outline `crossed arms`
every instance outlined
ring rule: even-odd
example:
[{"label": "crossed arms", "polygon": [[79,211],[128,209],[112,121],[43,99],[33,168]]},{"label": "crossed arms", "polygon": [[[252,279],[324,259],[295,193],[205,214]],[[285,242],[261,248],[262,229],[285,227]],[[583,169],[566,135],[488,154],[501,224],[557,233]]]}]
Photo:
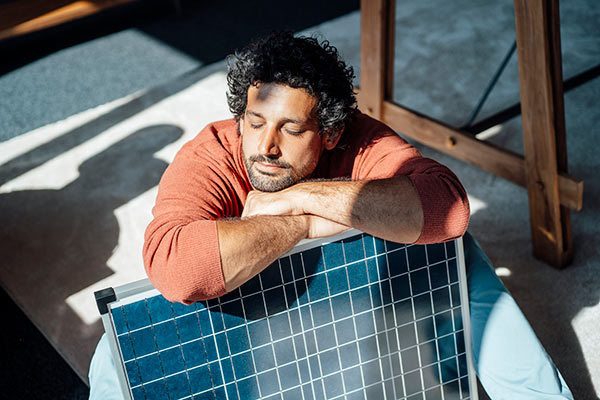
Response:
[{"label": "crossed arms", "polygon": [[226,290],[231,291],[244,283],[289,250],[301,239],[323,237],[333,235],[351,227],[388,240],[410,244],[419,238],[423,224],[423,212],[418,194],[410,180],[404,176],[368,181],[330,181],[304,182],[275,193],[253,191],[248,194],[241,220],[217,220],[217,227],[223,275]]}]

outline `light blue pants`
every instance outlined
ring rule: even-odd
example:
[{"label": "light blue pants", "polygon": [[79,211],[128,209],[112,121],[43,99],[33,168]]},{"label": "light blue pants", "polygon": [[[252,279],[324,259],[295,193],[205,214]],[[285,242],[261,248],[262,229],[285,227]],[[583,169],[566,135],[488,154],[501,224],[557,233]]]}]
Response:
[{"label": "light blue pants", "polygon": [[[516,303],[496,275],[490,261],[473,237],[467,233],[464,238],[464,243],[470,303],[473,354],[476,372],[485,390],[493,400],[507,399],[511,400],[526,399],[572,399],[573,397],[563,378],[548,356]],[[90,399],[123,399],[106,337],[103,335],[92,359],[89,373],[90,389]]]}]

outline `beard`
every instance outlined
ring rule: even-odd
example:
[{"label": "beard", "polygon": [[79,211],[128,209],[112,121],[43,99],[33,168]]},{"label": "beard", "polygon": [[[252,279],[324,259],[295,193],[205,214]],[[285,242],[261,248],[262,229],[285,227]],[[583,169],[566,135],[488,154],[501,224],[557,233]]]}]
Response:
[{"label": "beard", "polygon": [[[276,192],[282,190],[291,186],[298,182],[303,178],[302,174],[297,173],[290,164],[278,159],[273,159],[259,155],[254,155],[247,157],[243,154],[244,163],[251,183],[254,189],[265,192]],[[278,172],[273,174],[256,171],[253,166],[257,162],[273,165],[282,168]]]}]

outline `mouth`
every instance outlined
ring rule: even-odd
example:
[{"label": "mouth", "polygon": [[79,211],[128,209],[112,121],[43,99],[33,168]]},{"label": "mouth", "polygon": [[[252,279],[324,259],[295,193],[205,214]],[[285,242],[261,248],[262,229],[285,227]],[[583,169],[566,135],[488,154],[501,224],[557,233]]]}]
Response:
[{"label": "mouth", "polygon": [[276,165],[265,163],[260,162],[256,162],[255,165],[257,170],[262,173],[268,175],[272,175],[284,169],[285,168]]}]

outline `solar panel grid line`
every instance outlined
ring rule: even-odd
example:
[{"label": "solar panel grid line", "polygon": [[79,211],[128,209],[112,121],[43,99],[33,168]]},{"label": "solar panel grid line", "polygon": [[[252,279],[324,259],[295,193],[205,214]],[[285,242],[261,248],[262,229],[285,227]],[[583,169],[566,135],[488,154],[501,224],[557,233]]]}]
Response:
[{"label": "solar panel grid line", "polygon": [[[219,365],[219,372],[217,372],[221,375],[222,385],[224,389],[225,383],[226,382],[223,370],[221,367],[218,352],[218,345],[217,347],[217,357],[216,364]],[[215,345],[217,345],[216,340],[216,332],[213,320],[209,313],[208,319],[211,327],[211,332],[213,335],[210,340],[215,340]],[[215,381],[211,373],[211,382],[213,385],[212,392],[213,390],[213,395],[216,400],[216,390],[222,386],[220,385],[215,385]],[[212,373],[212,367],[211,369],[209,365],[208,369]],[[208,356],[207,359],[207,366],[208,365]],[[200,393],[207,393],[204,391]],[[204,343],[204,339],[203,340]]]},{"label": "solar panel grid line", "polygon": [[[294,291],[296,295],[296,298],[299,298],[298,288],[296,284],[295,285],[296,280],[300,281],[300,278],[296,278],[294,268],[291,268],[292,277],[294,281]],[[304,348],[306,356],[307,361],[307,365],[309,373],[309,376],[312,376],[311,367],[308,361],[308,347],[305,340],[303,339]],[[300,316],[301,331],[304,332],[306,331],[302,317]],[[304,270],[304,263],[303,258],[301,255],[300,260],[302,267],[303,272]],[[315,392],[314,394],[314,389],[311,384],[311,390],[314,398]],[[302,388],[302,395],[305,399],[305,392]],[[290,264],[291,262],[291,256],[290,258]],[[304,385],[301,386],[304,388]]]},{"label": "solar panel grid line", "polygon": [[[274,351],[271,325],[270,321],[268,317],[269,313],[267,306],[267,302],[266,300],[264,287],[261,274],[258,274],[258,278],[262,296],[263,300],[264,309],[266,317],[266,322],[268,327],[268,331],[271,345],[271,351],[276,364],[276,356]],[[280,375],[278,369],[276,369],[275,372],[277,376],[277,382],[280,392],[281,390],[281,380]],[[261,385],[258,381],[259,390],[261,389]],[[268,268],[271,266],[267,267]]]},{"label": "solar panel grid line", "polygon": [[[300,368],[298,362],[298,351],[296,347],[296,343],[295,340],[292,340],[293,349],[296,356],[296,361],[295,363],[296,369],[298,376],[300,382],[301,380]],[[278,261],[282,283],[286,282],[283,275],[283,267],[280,260]],[[287,318],[290,330],[290,332],[293,332],[293,329],[290,316],[289,315],[290,312],[288,307],[288,314]],[[283,291],[285,301],[288,306],[292,303],[288,301],[286,290]],[[301,390],[302,398],[304,400],[305,398],[304,393]],[[291,272],[293,278],[293,270],[289,272]],[[294,286],[294,291],[296,291],[295,284]],[[290,265],[291,263],[291,257],[290,259]]]},{"label": "solar panel grid line", "polygon": [[[400,381],[402,386],[401,388],[402,392],[401,396],[406,396],[406,381],[404,367],[400,357],[400,341],[396,331],[394,327],[398,326],[397,315],[393,311],[392,316],[394,320],[393,327],[391,328],[392,332],[392,340],[396,340],[395,346],[399,349],[397,354],[392,354],[391,357],[396,356],[397,355],[400,372]],[[386,264],[387,274],[388,278],[394,276],[390,268],[390,255],[392,252],[388,247],[387,241],[384,241]],[[410,277],[407,263],[407,277],[411,278]],[[395,359],[391,358],[392,362],[392,372],[394,367],[393,361]],[[380,276],[380,281],[386,278]],[[397,386],[397,379],[393,381]],[[402,249],[396,249],[397,253]],[[410,279],[409,280],[409,289],[410,287]],[[413,317],[414,315],[414,309],[413,311]],[[392,291],[393,294],[393,288]]]},{"label": "solar panel grid line", "polygon": [[[383,278],[381,275],[381,269],[383,266],[379,265],[381,258],[376,256],[378,256],[377,247],[377,239],[373,237],[374,254],[375,252],[376,257],[375,261],[377,268],[376,272],[377,274],[377,281],[381,282]],[[397,379],[392,378],[392,386],[394,393],[394,397],[397,399],[399,395],[404,396],[404,384],[403,377],[400,377],[402,385],[402,388],[398,389],[397,386]],[[390,341],[389,343],[390,336],[388,332],[394,328],[388,327],[388,320],[384,316],[383,321],[385,329],[384,330],[384,340],[386,341],[386,345],[389,350],[390,347]],[[394,367],[392,356],[388,354],[388,357],[387,357],[391,372],[393,371]],[[388,271],[388,276],[390,276],[389,269],[389,262],[387,254],[385,256],[386,263],[385,267]],[[378,289],[379,295],[381,300],[383,300],[383,293],[381,285],[378,285]],[[382,304],[381,309],[383,315],[384,309],[383,301],[381,301]],[[376,307],[372,302],[373,299],[371,297],[371,302],[373,307]],[[401,394],[397,393],[401,390]],[[392,372],[392,377],[394,376]],[[392,334],[395,335],[395,332]]]},{"label": "solar panel grid line", "polygon": [[[186,382],[190,395],[192,395],[192,390],[190,384],[190,379],[187,364],[183,350],[181,346],[182,342],[181,338],[181,334],[179,330],[178,323],[175,313],[171,305],[171,312],[173,317],[177,335],[177,340],[179,344],[179,351],[181,355],[183,361],[184,369],[183,373],[185,373],[186,378]],[[146,306],[147,307],[150,320],[152,323],[152,317],[149,306],[147,300],[145,300]],[[198,327],[201,332],[201,327],[196,313],[196,318],[198,322]],[[158,343],[155,338],[155,342],[158,349]],[[167,378],[165,375],[165,380]]]},{"label": "solar panel grid line", "polygon": [[[248,326],[248,321],[246,312],[245,307],[245,303],[242,299],[241,303],[242,305],[242,312],[244,324],[244,329],[245,327],[247,337],[250,338],[250,332]],[[254,371],[256,371],[257,370],[255,357],[254,352],[250,350],[251,358]],[[240,296],[241,298],[242,293],[240,288],[236,289]],[[262,397],[260,386],[259,384],[258,387],[259,396]]]},{"label": "solar panel grid line", "polygon": [[[316,333],[314,316],[312,307],[311,302],[311,296],[310,291],[307,285],[309,303],[308,305],[310,313],[311,322],[313,329],[311,329],[318,352],[318,340]],[[325,387],[323,378],[323,373],[321,363],[318,363],[319,373],[320,378],[317,384],[320,383],[322,392],[320,393],[325,393]],[[314,385],[314,377],[311,385],[313,389],[313,394],[317,399],[317,391]],[[304,262],[304,257],[301,255],[303,269],[306,275],[305,263]],[[326,281],[326,286],[329,293],[329,287],[327,279],[327,274],[324,274]],[[321,257],[323,257],[323,261],[325,265],[324,253],[321,248]],[[331,308],[330,298],[325,300],[329,303],[329,308]],[[319,357],[317,352],[316,357]],[[324,301],[323,299],[319,301]],[[311,378],[313,376],[311,373]]]},{"label": "solar panel grid line", "polygon": [[[352,316],[348,317],[352,319],[352,323],[354,330],[355,337],[359,338],[356,326],[356,319],[351,317],[357,314],[354,313],[354,307],[352,299],[352,296],[349,296],[350,302],[350,307],[352,311]],[[339,351],[339,343],[338,336],[336,333],[335,338],[337,355],[340,368],[342,368],[342,364],[341,357]],[[344,265],[348,265],[348,257],[346,257],[345,250],[344,246],[342,244],[342,253],[344,261]],[[343,374],[341,371],[344,390],[344,394],[348,393],[348,384],[344,378],[343,380]],[[347,273],[345,273],[345,278],[349,288],[348,293],[350,293],[351,284]],[[361,381],[364,388],[365,383],[364,374],[361,367],[360,369],[361,373]],[[364,250],[364,240],[363,242],[364,235],[361,235],[361,240],[363,252],[363,257],[365,253]],[[343,267],[346,268],[346,272],[348,267]],[[325,259],[324,262],[326,264]],[[327,265],[325,265],[327,269]],[[329,284],[328,287],[329,290]]]}]

